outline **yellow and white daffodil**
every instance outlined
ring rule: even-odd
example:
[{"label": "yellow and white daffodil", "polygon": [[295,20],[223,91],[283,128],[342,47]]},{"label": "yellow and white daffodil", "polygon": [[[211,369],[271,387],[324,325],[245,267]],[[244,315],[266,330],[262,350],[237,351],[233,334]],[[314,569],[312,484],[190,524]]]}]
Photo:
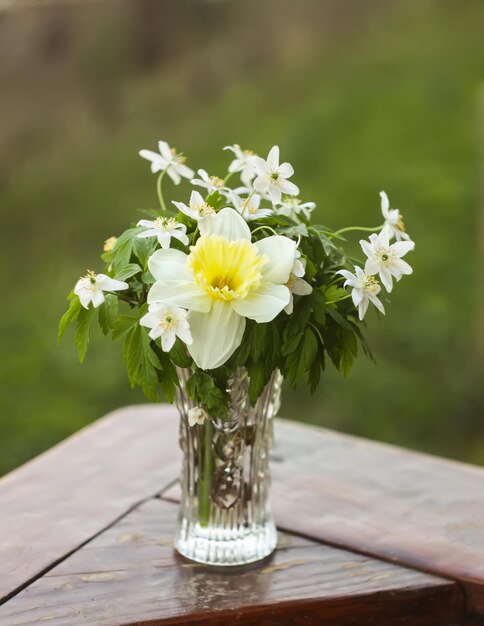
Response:
[{"label": "yellow and white daffodil", "polygon": [[252,243],[250,230],[246,222],[234,209],[226,207],[217,214],[199,222],[200,236],[188,255],[176,249],[159,249],[151,256],[148,263],[150,271],[156,280],[148,294],[148,304],[161,303],[188,309],[192,341],[188,349],[196,364],[203,369],[217,368],[225,363],[241,343],[247,318],[263,323],[272,321],[289,303],[291,294],[286,284],[290,277],[296,255],[296,243],[287,237],[280,235],[270,236]]}]

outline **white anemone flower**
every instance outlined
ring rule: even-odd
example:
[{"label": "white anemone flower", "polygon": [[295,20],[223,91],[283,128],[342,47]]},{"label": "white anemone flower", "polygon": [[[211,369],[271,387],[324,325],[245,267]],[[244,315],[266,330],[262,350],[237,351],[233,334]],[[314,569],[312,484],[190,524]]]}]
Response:
[{"label": "white anemone flower", "polygon": [[381,290],[380,285],[374,276],[366,274],[362,268],[355,266],[355,275],[347,270],[341,270],[337,272],[346,279],[344,285],[352,287],[351,296],[354,304],[358,309],[359,319],[363,320],[368,308],[370,302],[383,314],[385,314],[384,306],[377,296]]},{"label": "white anemone flower", "polygon": [[190,427],[197,425],[203,425],[204,421],[208,418],[206,411],[202,408],[197,406],[192,408],[188,412],[188,422]]},{"label": "white anemone flower", "polygon": [[269,216],[274,212],[269,208],[260,208],[261,196],[252,192],[247,198],[243,198],[234,190],[230,193],[229,197],[237,211],[248,221]]},{"label": "white anemone flower", "polygon": [[240,172],[240,177],[243,183],[246,187],[250,187],[252,179],[254,178],[257,172],[255,161],[256,156],[254,152],[250,150],[242,150],[238,143],[231,146],[225,146],[223,150],[230,150],[234,153],[235,159],[229,164],[228,171],[231,173]]},{"label": "white anemone flower", "polygon": [[215,214],[215,211],[213,207],[207,204],[201,195],[198,191],[193,190],[191,194],[189,204],[187,205],[181,202],[173,201],[173,204],[183,213],[189,217],[198,221],[199,221]]},{"label": "white anemone flower", "polygon": [[189,347],[189,352],[198,366],[203,369],[217,368],[225,363],[241,343],[247,318],[260,323],[271,322],[290,301],[290,292],[286,285],[294,263],[296,243],[284,236],[271,236],[252,243],[250,230],[245,220],[232,208],[226,207],[210,219],[200,222],[200,236],[196,244],[190,248],[190,255],[174,249],[156,251],[149,259],[148,266],[156,281],[148,293],[148,303],[159,302],[188,309],[193,342]]},{"label": "white anemone flower", "polygon": [[186,234],[186,226],[180,223],[174,218],[157,217],[155,220],[140,220],[137,225],[142,226],[147,229],[137,235],[138,238],[157,237],[159,243],[162,248],[169,248],[172,236],[177,239],[184,245],[188,245],[189,241],[188,237]]},{"label": "white anemone flower", "polygon": [[192,184],[198,186],[205,188],[209,194],[211,194],[217,191],[223,195],[226,196],[229,191],[225,185],[224,180],[216,176],[210,176],[207,171],[203,169],[198,169],[197,174],[201,177],[198,179],[192,178]]},{"label": "white anemone flower", "polygon": [[140,320],[140,325],[151,329],[149,333],[150,338],[155,340],[161,337],[161,346],[164,352],[168,352],[172,349],[177,336],[187,345],[192,344],[192,338],[186,310],[169,305],[157,303],[152,303],[149,307],[149,311]]},{"label": "white anemone flower", "polygon": [[88,269],[87,275],[79,279],[74,288],[74,293],[78,296],[82,306],[87,309],[89,308],[89,303],[92,302],[94,308],[99,307],[105,300],[104,291],[111,292],[127,289],[129,285],[123,281],[116,280],[104,274],[98,274]]},{"label": "white anemone flower", "polygon": [[267,160],[255,156],[255,161],[258,175],[253,182],[254,189],[263,194],[268,193],[273,203],[280,202],[283,193],[291,196],[295,196],[299,194],[299,188],[293,183],[287,180],[293,175],[294,171],[293,167],[288,163],[279,164],[279,146],[273,146],[268,155]]},{"label": "white anemone flower", "polygon": [[365,266],[365,273],[369,275],[379,274],[380,279],[387,291],[391,293],[393,285],[392,276],[398,281],[404,275],[409,275],[413,273],[411,266],[401,258],[408,252],[414,249],[415,245],[413,241],[399,241],[390,245],[390,229],[385,226],[379,234],[374,233],[369,237],[369,241],[363,240],[359,240],[364,253],[368,256]]},{"label": "white anemone flower", "polygon": [[305,219],[309,220],[312,212],[316,207],[315,202],[308,202],[302,203],[298,198],[294,197],[285,196],[277,207],[277,213],[281,214],[295,220],[298,220],[299,216],[303,215]]},{"label": "white anemone flower", "polygon": [[180,184],[182,177],[189,179],[193,179],[194,172],[185,165],[186,158],[182,153],[177,153],[175,149],[170,147],[168,143],[163,141],[158,141],[159,153],[144,149],[139,151],[139,155],[143,158],[151,161],[151,171],[154,173],[166,170],[167,175],[170,177],[175,185]]},{"label": "white anemone flower", "polygon": [[390,203],[387,194],[383,191],[380,192],[381,202],[381,208],[382,214],[385,220],[385,224],[390,230],[392,239],[393,235],[397,241],[404,240],[410,240],[409,234],[405,232],[405,226],[403,217],[398,209],[390,209]]},{"label": "white anemone flower", "polygon": [[306,259],[300,257],[301,255],[299,251],[296,251],[296,255],[294,260],[294,264],[290,274],[289,279],[286,284],[291,293],[290,297],[290,301],[284,310],[288,315],[292,314],[293,310],[294,300],[293,296],[296,295],[303,296],[311,294],[313,290],[312,286],[308,282],[303,279],[306,269]]}]

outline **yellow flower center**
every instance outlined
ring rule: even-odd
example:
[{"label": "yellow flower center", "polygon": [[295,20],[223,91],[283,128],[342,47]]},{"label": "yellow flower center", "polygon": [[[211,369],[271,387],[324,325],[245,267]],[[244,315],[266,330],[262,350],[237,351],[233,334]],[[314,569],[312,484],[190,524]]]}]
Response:
[{"label": "yellow flower center", "polygon": [[260,286],[262,275],[261,270],[268,260],[265,255],[260,255],[256,246],[247,240],[238,240],[230,242],[225,238],[217,235],[201,236],[195,246],[191,246],[191,252],[187,261],[187,266],[193,273],[199,285],[206,290],[212,298],[228,301],[245,298],[253,290]]}]

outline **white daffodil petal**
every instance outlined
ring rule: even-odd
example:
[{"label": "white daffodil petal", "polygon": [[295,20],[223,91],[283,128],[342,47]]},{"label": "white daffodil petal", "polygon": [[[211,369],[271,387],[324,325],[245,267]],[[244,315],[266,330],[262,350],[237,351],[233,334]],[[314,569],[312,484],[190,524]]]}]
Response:
[{"label": "white daffodil petal", "polygon": [[233,301],[233,308],[238,314],[253,320],[259,323],[264,323],[272,321],[289,303],[290,299],[290,291],[285,285],[270,284],[263,284],[258,290],[253,292],[243,299]]},{"label": "white daffodil petal", "polygon": [[269,260],[262,270],[264,278],[267,282],[279,284],[283,284],[287,282],[293,268],[296,248],[296,243],[287,237],[279,235],[275,235],[263,239],[255,243],[261,254],[266,254]]},{"label": "white daffodil petal", "polygon": [[213,301],[212,308],[209,314],[197,313],[191,313],[189,318],[192,337],[192,343],[188,349],[197,366],[203,369],[214,369],[224,364],[241,343],[245,327],[245,319],[236,313],[230,304],[221,300]]},{"label": "white daffodil petal", "polygon": [[186,267],[187,255],[179,250],[173,249],[168,249],[164,250],[158,250],[153,253],[148,261],[148,267],[151,273],[156,280],[190,280],[193,278],[190,272]]},{"label": "white daffodil petal", "polygon": [[159,302],[173,306],[200,312],[210,312],[211,300],[206,291],[200,288],[193,280],[160,280],[154,283],[148,294],[147,300],[149,304]]},{"label": "white daffodil petal", "polygon": [[217,235],[222,236],[231,241],[241,240],[242,239],[251,240],[251,232],[249,227],[246,222],[237,211],[229,207],[225,207],[215,215],[209,217],[210,219],[203,220],[199,225],[201,236]]}]

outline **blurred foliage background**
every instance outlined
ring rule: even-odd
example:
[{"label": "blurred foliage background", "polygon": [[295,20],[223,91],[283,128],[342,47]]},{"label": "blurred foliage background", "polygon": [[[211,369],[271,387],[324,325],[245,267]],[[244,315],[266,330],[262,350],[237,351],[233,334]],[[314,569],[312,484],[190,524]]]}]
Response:
[{"label": "blurred foliage background", "polygon": [[[483,318],[484,194],[479,198],[479,144],[483,142],[484,113],[482,27],[484,12],[483,0],[344,0],[284,0],[204,1],[114,0],[110,2],[30,2],[0,2],[0,206],[3,228],[1,252],[2,301],[0,323],[0,473],[6,472],[115,407],[145,400],[129,388],[118,344],[95,335],[84,367],[78,365],[71,334],[58,349],[55,329],[66,304],[66,295],[85,268],[101,269],[97,260],[104,240],[140,218],[139,209],[156,208],[155,179],[136,151],[154,147],[161,138],[188,154],[190,166],[221,174],[229,158],[221,147],[237,142],[264,155],[275,142],[295,168],[303,199],[317,201],[319,221],[337,229],[351,224],[375,225],[380,222],[378,191],[385,188],[393,205],[401,210],[417,247],[409,259],[416,272],[394,290],[385,320],[369,314],[369,335],[378,364],[361,358],[347,379],[329,368],[319,392],[311,398],[305,389],[284,393],[284,416],[477,463],[484,463]],[[178,188],[184,201],[189,187]]]}]

